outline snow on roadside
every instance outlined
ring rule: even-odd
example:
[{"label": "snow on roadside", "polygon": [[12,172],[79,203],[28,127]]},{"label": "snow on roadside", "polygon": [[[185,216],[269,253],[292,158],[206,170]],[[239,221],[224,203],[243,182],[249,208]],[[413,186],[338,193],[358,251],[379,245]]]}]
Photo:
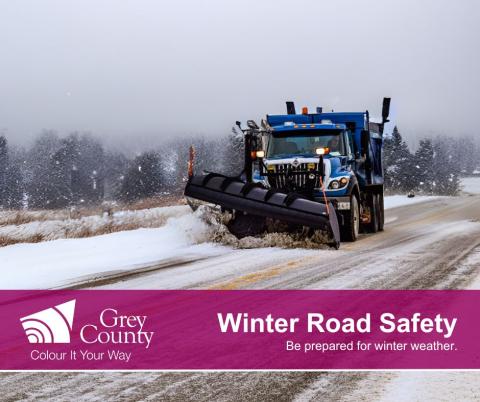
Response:
[{"label": "snow on roadside", "polygon": [[[405,195],[395,195],[391,196],[386,196],[384,200],[385,209],[390,209],[398,207],[405,206],[447,198],[448,197],[442,196],[416,196],[412,198],[409,198]],[[463,192],[473,194],[480,194],[480,177],[465,177],[461,179],[460,186]]]},{"label": "snow on roadside", "polygon": [[[74,239],[59,239],[45,242],[16,244],[0,248],[0,289],[23,289],[56,287],[89,275],[98,275],[109,272],[134,269],[173,260],[182,260],[186,257],[205,257],[229,253],[233,248],[260,248],[271,247],[294,248],[328,248],[321,243],[315,243],[315,239],[295,237],[294,235],[272,233],[258,239],[246,238],[239,240],[229,233],[222,221],[223,215],[202,207],[193,213],[185,213],[180,208],[178,216],[171,216],[161,228],[146,228],[119,232],[98,236]],[[166,209],[171,212],[171,206]]]},{"label": "snow on roadside", "polygon": [[[113,217],[90,216],[75,220],[35,221],[16,226],[12,225],[0,227],[0,235],[28,236],[35,233],[40,233],[50,241],[37,243],[21,243],[0,248],[0,288],[6,289],[23,288],[41,288],[58,286],[74,278],[116,270],[128,270],[188,255],[203,256],[217,255],[229,252],[232,248],[258,248],[271,247],[294,248],[327,248],[311,239],[297,238],[290,235],[273,233],[258,239],[248,238],[239,240],[229,233],[219,215],[201,208],[193,214],[188,206],[175,206],[136,211],[123,211],[115,213]],[[63,239],[80,234],[83,229],[93,231],[107,224],[118,226],[132,224],[147,227],[141,229],[131,230],[90,237],[80,236],[76,239]],[[421,202],[426,202],[440,197],[417,197],[410,199],[404,196],[385,197],[386,209]]]},{"label": "snow on roadside", "polygon": [[467,177],[461,178],[461,183],[462,191],[466,193],[475,194],[480,194],[480,176],[476,176],[478,177]]},{"label": "snow on roadside", "polygon": [[444,198],[449,198],[442,196],[417,196],[409,198],[405,195],[395,195],[391,196],[385,196],[384,201],[384,205],[385,209],[389,209],[421,203],[428,202]]},{"label": "snow on roadside", "polygon": [[106,235],[77,239],[64,239],[38,243],[18,244],[0,248],[0,289],[22,289],[57,287],[74,278],[105,272],[127,270],[172,259],[193,256],[203,257],[222,254],[228,252],[230,248],[205,242],[210,239],[212,227],[196,214],[189,214],[169,219],[163,227],[119,232]]}]

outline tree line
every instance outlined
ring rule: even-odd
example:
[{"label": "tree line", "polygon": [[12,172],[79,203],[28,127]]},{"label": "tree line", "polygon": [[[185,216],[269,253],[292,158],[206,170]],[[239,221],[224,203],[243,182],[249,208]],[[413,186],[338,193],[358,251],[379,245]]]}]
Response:
[{"label": "tree line", "polygon": [[197,137],[175,139],[150,150],[134,155],[129,155],[124,152],[106,148],[99,139],[89,134],[73,133],[63,138],[53,131],[45,131],[36,137],[32,145],[27,148],[8,145],[7,137],[0,135],[0,208],[13,209],[25,208],[38,209],[53,209],[77,206],[86,206],[97,205],[104,201],[132,202],[145,198],[167,194],[180,195],[187,180],[187,166],[190,144],[195,147],[195,172],[206,170],[220,171],[230,175],[238,174],[242,171],[241,163],[243,159],[243,140],[234,132],[222,139],[212,139],[204,137]]},{"label": "tree line", "polygon": [[460,177],[473,174],[480,165],[480,146],[470,137],[463,137],[457,138],[442,136],[421,139],[415,152],[411,151],[396,126],[391,135],[384,139],[384,170],[386,191],[390,193],[397,193],[416,192],[427,195],[455,195],[459,192]]},{"label": "tree line", "polygon": [[[10,146],[5,136],[0,135],[0,207],[12,209],[26,208],[39,209],[51,209],[85,205],[97,205],[105,200],[112,201],[130,202],[149,197],[170,194],[181,196],[187,177],[187,165],[190,144],[195,146],[195,172],[213,171],[231,175],[239,175],[243,167],[243,139],[241,134],[233,129],[231,133],[223,138],[194,137],[174,139],[157,147],[135,155],[128,155],[123,152],[106,148],[99,139],[87,134],[73,133],[63,138],[53,131],[45,131],[38,135],[29,148]],[[426,194],[454,195],[458,190],[460,176],[471,174],[480,165],[478,145],[470,138],[459,138],[439,137],[432,139],[422,139],[416,151],[412,153],[396,127],[392,135],[384,139],[384,165],[386,190],[391,193],[403,193],[414,191]]]}]

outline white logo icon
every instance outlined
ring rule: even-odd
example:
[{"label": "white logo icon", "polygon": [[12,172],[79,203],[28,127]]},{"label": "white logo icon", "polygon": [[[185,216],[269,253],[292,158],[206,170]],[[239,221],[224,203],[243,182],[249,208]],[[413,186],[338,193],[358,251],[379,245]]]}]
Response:
[{"label": "white logo icon", "polygon": [[76,299],[72,300],[22,318],[20,320],[30,343],[70,343],[70,332],[72,329]]},{"label": "white logo icon", "polygon": [[295,169],[296,168],[300,165],[300,162],[297,160],[299,159],[295,159],[292,163],[292,165]]}]

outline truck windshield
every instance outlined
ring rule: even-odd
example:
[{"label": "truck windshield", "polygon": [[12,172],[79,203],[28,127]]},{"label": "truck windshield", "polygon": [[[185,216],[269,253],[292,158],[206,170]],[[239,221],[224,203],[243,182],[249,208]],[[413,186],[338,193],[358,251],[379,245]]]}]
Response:
[{"label": "truck windshield", "polygon": [[330,151],[330,155],[335,156],[346,155],[342,132],[341,130],[312,130],[307,133],[296,131],[288,132],[284,132],[280,134],[273,135],[269,140],[266,158],[286,158],[294,155],[307,156],[311,156],[316,155],[315,148],[328,147]]}]

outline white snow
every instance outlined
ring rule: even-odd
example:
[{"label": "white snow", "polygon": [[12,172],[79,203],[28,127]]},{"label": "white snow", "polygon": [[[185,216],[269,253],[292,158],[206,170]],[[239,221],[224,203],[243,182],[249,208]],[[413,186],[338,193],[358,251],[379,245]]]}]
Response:
[{"label": "white snow", "polygon": [[478,401],[480,397],[480,385],[478,372],[428,372],[416,371],[414,372],[404,372],[397,374],[393,380],[387,384],[384,394],[378,400],[382,402],[399,402],[422,401]]},{"label": "white snow", "polygon": [[470,269],[475,266],[478,273],[476,278],[469,284],[468,289],[475,290],[480,290],[480,247],[476,247],[470,254],[461,264],[461,268]]},{"label": "white snow", "polygon": [[409,198],[405,195],[395,195],[391,196],[386,196],[384,199],[384,205],[385,209],[390,209],[398,207],[405,206],[437,200],[446,197],[436,196],[417,196]]},{"label": "white snow", "polygon": [[[12,225],[0,227],[0,235],[5,234],[21,236],[40,232],[48,239],[55,239],[38,243],[22,243],[0,248],[0,289],[20,289],[45,288],[61,286],[83,277],[115,271],[124,271],[169,261],[222,255],[233,252],[230,246],[241,247],[223,240],[224,246],[211,241],[219,238],[218,226],[209,224],[199,211],[192,213],[188,206],[178,206],[139,211],[124,211],[116,213],[113,218],[94,216],[87,217],[76,220],[40,220],[16,226]],[[74,239],[62,239],[69,232],[89,228],[93,230],[108,222],[118,225],[131,222],[140,222],[146,226],[162,226],[120,232],[99,236]],[[427,202],[440,198],[419,196],[412,198],[404,196],[385,197],[385,205],[387,209],[423,202]],[[277,239],[276,243],[260,242],[255,247],[261,255],[276,254],[283,258],[280,249],[264,248],[266,246],[284,246],[281,239]],[[300,254],[307,255],[307,250],[297,249]],[[283,250],[288,254],[294,250]],[[261,259],[259,253],[255,256]]]},{"label": "white snow", "polygon": [[461,179],[461,183],[462,191],[467,193],[476,194],[480,194],[480,176],[478,177],[465,177]]},{"label": "white snow", "polygon": [[31,244],[19,244],[0,248],[0,289],[21,289],[44,288],[58,286],[73,278],[115,270],[129,270],[175,258],[216,255],[228,252],[231,248],[213,244],[200,244],[208,239],[210,227],[195,214],[189,214],[181,217],[169,219],[164,227],[159,228],[134,230],[87,238],[57,240]]}]

